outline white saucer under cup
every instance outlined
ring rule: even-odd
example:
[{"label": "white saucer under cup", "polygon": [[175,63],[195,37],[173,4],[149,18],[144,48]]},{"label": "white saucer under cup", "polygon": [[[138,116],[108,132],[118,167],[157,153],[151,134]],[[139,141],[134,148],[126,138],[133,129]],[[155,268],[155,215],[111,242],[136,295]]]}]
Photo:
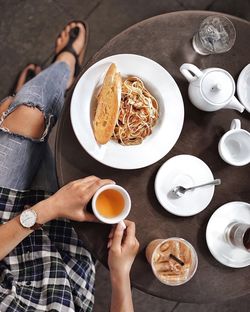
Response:
[{"label": "white saucer under cup", "polygon": [[248,112],[250,112],[250,62],[249,64],[245,66],[243,70],[241,72],[238,78],[237,85],[237,93],[239,98],[241,102],[245,107]]},{"label": "white saucer under cup", "polygon": [[209,250],[216,260],[225,265],[229,267],[236,268],[240,268],[245,267],[250,265],[250,253],[247,251],[238,247],[236,247],[228,243],[225,238],[225,231],[228,225],[235,222],[242,223],[250,224],[250,204],[243,202],[236,202],[238,201],[225,204],[216,210],[209,220],[206,231],[206,239]]},{"label": "white saucer under cup", "polygon": [[186,217],[194,215],[200,212],[206,208],[212,199],[214,192],[214,186],[210,185],[192,190],[187,192],[181,197],[177,197],[172,193],[173,188],[179,185],[186,187],[197,185],[214,180],[213,174],[208,166],[200,159],[191,155],[178,155],[166,161],[161,167],[156,175],[155,184],[155,192],[158,200],[163,207],[169,212],[178,216]]}]

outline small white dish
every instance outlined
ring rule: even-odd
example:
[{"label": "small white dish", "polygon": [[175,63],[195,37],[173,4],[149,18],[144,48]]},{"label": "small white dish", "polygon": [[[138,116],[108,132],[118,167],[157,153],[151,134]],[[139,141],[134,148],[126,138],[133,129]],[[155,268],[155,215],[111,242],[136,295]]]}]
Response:
[{"label": "small white dish", "polygon": [[211,253],[215,259],[226,266],[234,268],[241,268],[250,265],[250,253],[242,249],[233,246],[226,242],[225,237],[224,238],[226,228],[229,224],[234,222],[245,223],[250,223],[250,206],[248,203],[235,201],[236,202],[230,202],[223,205],[216,210],[211,217],[207,225],[206,234],[206,239],[208,247]]},{"label": "small white dish", "polygon": [[[172,148],[175,144],[182,130],[184,118],[184,107],[182,97],[179,89],[175,81],[165,68],[156,62],[148,58],[142,56],[131,54],[120,54],[110,56],[99,61],[91,66],[81,77],[77,83],[72,96],[71,103],[70,113],[73,130],[81,146],[96,160],[108,166],[119,169],[134,169],[146,167],[156,162],[166,155]],[[136,76],[142,79],[148,90],[157,98],[159,105],[159,119],[152,131],[152,134],[146,138],[141,144],[130,146],[123,146],[112,140],[105,145],[101,145],[96,142],[93,131],[92,124],[96,102],[96,98],[106,72],[111,63],[115,63],[123,79],[128,76]]]},{"label": "small white dish", "polygon": [[248,65],[244,67],[239,76],[237,82],[237,93],[239,98],[241,102],[245,107],[248,112],[250,112],[250,64],[248,64]]},{"label": "small white dish", "polygon": [[177,197],[172,191],[174,187],[180,185],[185,187],[189,187],[214,180],[213,174],[208,166],[200,159],[191,155],[178,155],[166,161],[161,167],[156,175],[155,184],[155,192],[158,200],[165,209],[171,213],[178,216],[186,217],[194,215],[200,212],[206,208],[212,199],[214,192],[214,186],[212,185],[202,187],[187,192],[181,197]]}]

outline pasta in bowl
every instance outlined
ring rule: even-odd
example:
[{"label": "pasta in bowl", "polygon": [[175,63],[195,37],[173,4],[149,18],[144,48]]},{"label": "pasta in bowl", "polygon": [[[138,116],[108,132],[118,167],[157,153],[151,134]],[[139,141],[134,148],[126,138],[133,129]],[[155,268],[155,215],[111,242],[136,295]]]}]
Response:
[{"label": "pasta in bowl", "polygon": [[121,100],[118,116],[117,122],[115,126],[114,131],[112,138],[122,145],[137,145],[142,143],[143,139],[152,133],[152,129],[155,125],[158,119],[159,115],[159,106],[157,101],[154,97],[145,87],[143,82],[140,78],[136,77],[129,77],[122,83]]},{"label": "pasta in bowl", "polygon": [[[175,81],[168,71],[156,62],[148,58],[142,56],[131,54],[120,54],[107,57],[97,62],[88,68],[78,81],[73,93],[71,101],[70,115],[73,129],[77,139],[86,152],[98,161],[105,165],[119,169],[136,169],[148,166],[156,162],[166,155],[172,148],[175,144],[182,130],[184,118],[184,107],[182,97],[179,89]],[[107,144],[101,144],[96,141],[93,129],[93,122],[95,114],[97,98],[99,91],[103,84],[105,74],[112,63],[116,64],[122,78],[122,82],[133,77],[137,77],[143,82],[144,86],[156,100],[158,105],[158,118],[155,124],[152,128],[152,133],[144,138],[141,144],[131,145],[124,146],[111,138],[113,134],[113,129]]]}]

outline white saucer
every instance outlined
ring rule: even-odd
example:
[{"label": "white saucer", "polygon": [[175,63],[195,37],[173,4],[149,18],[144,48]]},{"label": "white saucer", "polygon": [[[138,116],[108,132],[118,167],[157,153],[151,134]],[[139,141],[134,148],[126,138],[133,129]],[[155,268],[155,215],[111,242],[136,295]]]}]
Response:
[{"label": "white saucer", "polygon": [[248,112],[250,112],[250,64],[246,65],[239,75],[237,82],[237,93],[239,98],[241,102],[245,107]]},{"label": "white saucer", "polygon": [[233,222],[238,222],[250,224],[250,206],[248,203],[235,201],[225,204],[216,210],[209,220],[206,231],[206,238],[208,247],[210,251],[216,260],[227,266],[234,268],[238,268],[245,267],[250,265],[250,253],[241,249],[228,244],[224,237],[225,230],[228,225]]},{"label": "white saucer", "polygon": [[200,159],[194,156],[188,155],[178,155],[166,161],[161,167],[156,175],[155,184],[155,190],[157,198],[163,207],[169,212],[178,216],[185,216],[185,217],[194,215],[200,212],[206,208],[212,199],[214,192],[214,185],[207,186],[190,191],[189,191],[180,198],[176,197],[172,191],[174,187],[180,185],[185,187],[189,187],[211,181],[214,179],[212,172],[206,164]]}]

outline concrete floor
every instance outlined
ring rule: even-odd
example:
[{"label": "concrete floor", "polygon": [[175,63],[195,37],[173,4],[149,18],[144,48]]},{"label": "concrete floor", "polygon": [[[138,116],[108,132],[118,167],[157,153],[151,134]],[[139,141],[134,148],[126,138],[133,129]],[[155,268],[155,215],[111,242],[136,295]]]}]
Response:
[{"label": "concrete floor", "polygon": [[[9,94],[17,75],[26,64],[32,62],[43,64],[53,51],[55,38],[69,20],[87,20],[90,26],[90,39],[85,61],[92,57],[103,45],[115,35],[137,22],[156,15],[179,10],[207,10],[224,12],[250,20],[250,0],[150,0],[45,0],[41,1],[29,0],[0,0],[0,13],[1,17],[0,24],[0,76],[1,80],[0,89],[0,99]],[[152,311],[157,312],[169,311],[182,312],[245,312],[250,311],[250,296],[218,304],[214,303],[201,305],[173,302],[150,296],[133,288],[133,298],[135,306],[135,311],[142,312]],[[109,311],[110,289],[108,271],[99,264],[97,269],[96,290],[96,301],[94,311],[99,312]]]}]

